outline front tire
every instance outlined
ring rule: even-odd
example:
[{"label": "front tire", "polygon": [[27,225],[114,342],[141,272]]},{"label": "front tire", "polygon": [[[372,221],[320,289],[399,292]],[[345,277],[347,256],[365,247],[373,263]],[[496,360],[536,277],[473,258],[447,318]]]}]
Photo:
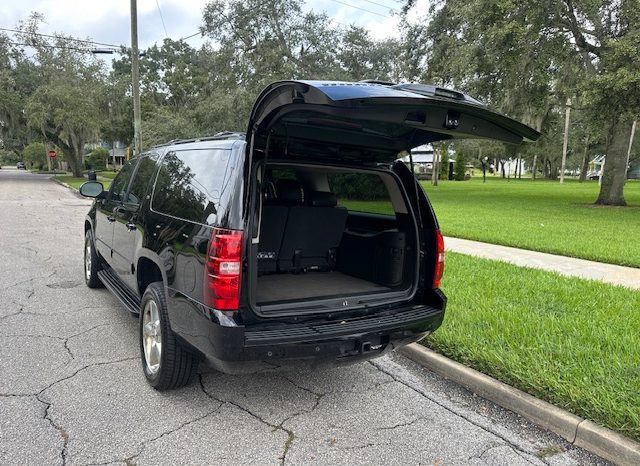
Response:
[{"label": "front tire", "polygon": [[101,263],[96,251],[92,233],[92,230],[87,230],[85,234],[84,251],[84,257],[85,283],[90,288],[100,288],[104,286],[96,274],[101,270]]},{"label": "front tire", "polygon": [[193,354],[183,349],[176,340],[175,334],[170,327],[167,312],[167,306],[163,282],[155,282],[148,286],[142,298],[139,322],[139,329],[141,358],[144,374],[149,384],[155,389],[160,391],[182,387],[188,383],[192,375],[197,370],[198,360]]}]

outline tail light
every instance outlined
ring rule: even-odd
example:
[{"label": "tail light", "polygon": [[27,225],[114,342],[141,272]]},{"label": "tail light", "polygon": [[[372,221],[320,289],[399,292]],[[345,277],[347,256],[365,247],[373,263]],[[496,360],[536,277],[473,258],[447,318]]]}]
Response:
[{"label": "tail light", "polygon": [[219,310],[236,310],[239,306],[242,265],[241,256],[243,231],[214,228],[208,244],[203,287],[204,304]]},{"label": "tail light", "polygon": [[436,258],[434,274],[433,281],[433,288],[435,289],[440,287],[440,284],[444,270],[445,253],[443,236],[439,230],[435,230],[436,248]]}]

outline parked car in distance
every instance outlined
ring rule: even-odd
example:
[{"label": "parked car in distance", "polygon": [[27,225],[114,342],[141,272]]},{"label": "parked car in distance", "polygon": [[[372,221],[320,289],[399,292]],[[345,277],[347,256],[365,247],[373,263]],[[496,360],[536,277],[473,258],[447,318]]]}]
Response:
[{"label": "parked car in distance", "polygon": [[20,161],[18,163],[17,161],[16,168],[19,169],[25,169],[26,171],[26,166],[24,162]]},{"label": "parked car in distance", "polygon": [[439,140],[460,137],[484,137],[515,144],[540,137],[535,130],[487,109],[483,104],[459,92],[425,85],[395,85],[310,81],[285,81],[272,84],[256,99],[245,133],[222,133],[206,138],[174,141],[154,147],[125,164],[106,192],[98,181],[83,183],[79,193],[96,199],[85,219],[84,274],[88,287],[106,286],[138,320],[142,368],[147,381],[159,391],[185,385],[202,358],[223,372],[248,372],[290,364],[346,364],[379,356],[434,332],[443,322],[446,298],[439,286],[444,266],[444,244],[433,209],[414,175],[400,159],[413,147]]}]

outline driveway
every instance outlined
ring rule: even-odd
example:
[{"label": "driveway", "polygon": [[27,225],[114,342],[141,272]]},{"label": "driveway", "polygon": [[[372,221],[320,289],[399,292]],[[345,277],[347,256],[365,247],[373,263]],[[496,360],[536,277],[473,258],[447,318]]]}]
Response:
[{"label": "driveway", "polygon": [[222,375],[202,365],[200,373],[187,388],[160,394],[148,386],[141,372],[136,322],[107,291],[85,288],[82,275],[83,218],[91,203],[42,176],[2,168],[0,180],[0,465],[48,464],[361,464],[508,465],[535,464],[568,465],[605,463],[515,415],[477,397],[397,355],[339,369],[301,370],[245,376]]}]

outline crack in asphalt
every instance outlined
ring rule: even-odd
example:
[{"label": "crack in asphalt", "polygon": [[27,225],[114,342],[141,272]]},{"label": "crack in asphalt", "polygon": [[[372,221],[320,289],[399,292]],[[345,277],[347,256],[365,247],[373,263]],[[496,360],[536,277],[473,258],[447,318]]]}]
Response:
[{"label": "crack in asphalt", "polygon": [[178,426],[169,430],[163,432],[155,437],[152,438],[141,443],[140,447],[136,453],[124,459],[117,459],[99,463],[88,463],[87,466],[102,466],[114,463],[115,462],[121,462],[129,466],[137,465],[136,460],[144,451],[148,445],[160,439],[165,436],[176,432],[188,426],[189,425],[202,420],[213,414],[218,413],[224,404],[221,401],[220,404],[214,409],[200,416],[182,423]]},{"label": "crack in asphalt", "polygon": [[250,410],[233,401],[220,399],[216,397],[207,391],[204,385],[202,374],[198,374],[198,381],[201,389],[204,394],[211,399],[220,403],[232,405],[245,412],[262,423],[272,428],[272,432],[278,431],[278,430],[283,432],[288,435],[284,445],[283,453],[279,458],[281,461],[281,466],[284,466],[286,460],[286,456],[292,444],[295,439],[295,435],[293,431],[284,427],[283,424],[292,418],[303,413],[296,413],[284,420],[279,424],[277,425],[265,420]]},{"label": "crack in asphalt", "polygon": [[316,392],[295,382],[295,381],[283,375],[281,375],[282,378],[290,383],[297,388],[310,394],[316,397],[316,400],[314,406],[312,406],[310,410],[301,412],[291,416],[284,420],[283,420],[281,424],[299,415],[312,412],[317,408],[323,398],[328,394],[333,392],[324,393]]},{"label": "crack in asphalt", "polygon": [[35,280],[40,279],[47,278],[49,277],[32,277],[34,278],[25,279],[7,286],[4,288],[7,289],[12,288],[20,285],[26,283],[32,282]]},{"label": "crack in asphalt", "polygon": [[74,338],[84,334],[101,327],[106,326],[113,325],[108,323],[102,323],[104,324],[99,324],[67,337],[62,337],[53,335],[43,334],[25,334],[21,333],[13,334],[8,334],[0,335],[0,338],[5,337],[15,337],[38,338],[47,338],[59,340],[64,342],[64,347],[71,359],[71,360],[75,360],[75,356],[71,349],[70,349],[68,345],[70,340]]},{"label": "crack in asphalt", "polygon": [[52,406],[52,402],[44,400],[39,397],[40,394],[38,394],[34,397],[45,406],[44,414],[43,419],[47,420],[52,427],[57,430],[61,437],[63,441],[63,445],[60,454],[61,461],[63,466],[65,466],[67,461],[68,447],[69,435],[67,431],[61,426],[60,426],[50,417],[49,410]]},{"label": "crack in asphalt", "polygon": [[[478,454],[468,457],[467,461],[472,461],[470,460],[476,459],[480,460],[486,454],[490,451],[497,448],[506,447],[513,451],[516,455],[520,457],[528,463],[531,464],[536,465],[539,464],[524,456],[515,448],[509,444],[491,444],[487,446]],[[537,461],[542,461],[538,458]]]},{"label": "crack in asphalt", "polygon": [[19,307],[18,311],[14,312],[15,313],[10,314],[0,317],[0,321],[22,314],[24,311],[24,305],[20,303],[15,303],[17,302],[12,301],[12,303],[19,306]]},{"label": "crack in asphalt", "polygon": [[52,427],[59,433],[63,441],[63,445],[60,454],[61,461],[63,466],[66,465],[68,450],[69,434],[63,427],[58,425],[50,415],[49,410],[54,403],[43,398],[43,393],[57,384],[70,379],[74,377],[86,369],[94,367],[118,363],[126,361],[140,359],[137,357],[130,357],[113,361],[105,362],[92,363],[79,368],[72,374],[54,381],[37,393],[25,394],[14,394],[8,393],[4,394],[0,394],[0,397],[33,397],[45,407],[44,412],[43,419],[47,420]]},{"label": "crack in asphalt", "polygon": [[[428,400],[444,409],[454,415],[461,418],[484,431],[493,435],[499,438],[505,442],[505,445],[510,446],[514,451],[518,452],[518,451],[525,455],[531,455],[531,454],[517,445],[513,445],[509,440],[500,433],[495,430],[481,424],[475,421],[465,414],[445,405],[437,399],[428,395],[422,390],[403,380],[374,361],[367,361],[372,365],[382,372],[393,378],[397,382],[405,386]],[[549,464],[547,461],[541,460],[545,464]],[[531,461],[525,457],[522,458]]]},{"label": "crack in asphalt", "polygon": [[372,443],[368,443],[361,445],[356,445],[341,447],[342,446],[337,446],[338,450],[345,451],[360,450],[376,446],[389,444],[386,442],[381,444]]},{"label": "crack in asphalt", "polygon": [[422,420],[425,420],[425,417],[420,416],[410,421],[402,423],[397,424],[393,426],[383,427],[377,428],[377,430],[393,430],[397,428],[410,426]]}]

